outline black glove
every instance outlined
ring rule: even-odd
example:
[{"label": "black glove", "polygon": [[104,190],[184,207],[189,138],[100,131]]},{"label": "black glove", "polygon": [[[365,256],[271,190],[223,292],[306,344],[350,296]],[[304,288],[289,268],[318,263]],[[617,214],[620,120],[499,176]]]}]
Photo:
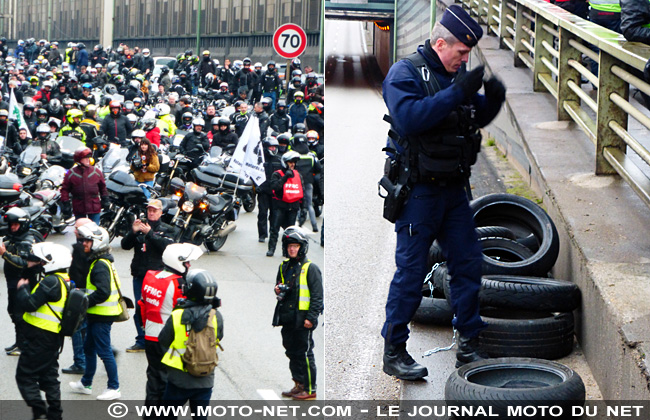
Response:
[{"label": "black glove", "polygon": [[480,65],[474,69],[465,73],[457,78],[455,82],[464,92],[465,98],[469,99],[480,89],[483,83],[484,70],[484,66]]},{"label": "black glove", "polygon": [[108,196],[105,196],[101,197],[101,207],[103,208],[107,208],[110,204],[109,198]]},{"label": "black glove", "polygon": [[491,78],[484,82],[484,88],[486,97],[497,102],[501,103],[505,101],[506,88],[502,82],[495,76],[492,76]]},{"label": "black glove", "polygon": [[288,169],[285,174],[284,177],[284,179],[288,179],[293,177],[294,176],[293,171],[294,170]]},{"label": "black glove", "polygon": [[72,210],[70,201],[60,202],[61,208],[61,210],[63,218],[66,219],[70,218],[72,215]]}]

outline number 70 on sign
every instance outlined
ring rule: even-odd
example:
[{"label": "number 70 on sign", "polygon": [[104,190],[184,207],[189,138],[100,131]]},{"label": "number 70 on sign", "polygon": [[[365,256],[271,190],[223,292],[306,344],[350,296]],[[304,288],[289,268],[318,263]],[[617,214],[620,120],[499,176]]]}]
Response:
[{"label": "number 70 on sign", "polygon": [[305,31],[299,26],[295,24],[290,23],[280,26],[275,32],[273,38],[273,43],[276,53],[282,57],[288,59],[292,59],[298,57],[305,51],[307,43],[307,39]]}]

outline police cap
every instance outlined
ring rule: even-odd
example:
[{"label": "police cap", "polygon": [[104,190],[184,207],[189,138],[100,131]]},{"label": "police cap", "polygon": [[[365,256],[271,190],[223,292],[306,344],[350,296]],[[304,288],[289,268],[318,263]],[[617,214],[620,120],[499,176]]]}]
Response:
[{"label": "police cap", "polygon": [[469,47],[475,46],[483,35],[483,31],[479,24],[460,6],[455,4],[448,7],[444,13],[439,23],[446,28],[460,41]]}]

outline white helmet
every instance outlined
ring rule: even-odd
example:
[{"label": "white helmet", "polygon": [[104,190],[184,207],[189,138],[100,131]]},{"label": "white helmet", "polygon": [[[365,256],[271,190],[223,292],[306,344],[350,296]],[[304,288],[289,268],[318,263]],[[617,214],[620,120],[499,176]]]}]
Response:
[{"label": "white helmet", "polygon": [[259,67],[262,68],[263,66],[261,62],[256,62],[253,67],[255,68]]},{"label": "white helmet", "polygon": [[179,244],[172,244],[167,246],[162,256],[162,260],[165,266],[178,273],[183,274],[187,272],[187,268],[183,263],[197,260],[203,253],[200,247],[189,243],[181,243]]},{"label": "white helmet", "polygon": [[137,90],[139,90],[141,86],[140,82],[137,80],[131,80],[129,83],[130,86]]},{"label": "white helmet", "polygon": [[136,137],[144,138],[146,137],[146,133],[143,130],[139,129],[138,130],[134,130],[131,135],[133,139],[133,137]]},{"label": "white helmet", "polygon": [[150,50],[148,48],[144,48],[142,52],[145,57],[146,57],[150,54]]},{"label": "white helmet", "polygon": [[109,249],[110,239],[109,233],[102,227],[97,226],[94,222],[91,222],[79,227],[77,231],[79,235],[79,238],[83,239],[92,240],[93,242],[91,249],[94,252],[100,251],[104,251]]},{"label": "white helmet", "polygon": [[47,273],[66,270],[70,267],[72,259],[72,255],[70,251],[66,246],[49,242],[42,242],[40,243],[36,243],[32,245],[32,254],[39,259],[44,262],[44,272]]},{"label": "white helmet", "polygon": [[205,127],[205,122],[203,118],[194,118],[192,122],[193,126],[199,125]]},{"label": "white helmet", "polygon": [[159,104],[155,106],[158,108],[158,116],[161,117],[167,115],[169,115],[171,110],[168,104]]}]

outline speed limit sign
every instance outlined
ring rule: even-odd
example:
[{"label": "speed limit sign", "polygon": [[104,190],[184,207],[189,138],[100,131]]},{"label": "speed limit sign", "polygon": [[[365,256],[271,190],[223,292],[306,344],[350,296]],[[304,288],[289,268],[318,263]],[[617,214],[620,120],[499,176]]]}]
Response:
[{"label": "speed limit sign", "polygon": [[307,43],[307,37],[305,31],[298,25],[289,23],[281,26],[275,31],[273,38],[273,43],[276,53],[282,57],[288,59],[292,59],[301,55],[305,50]]}]

